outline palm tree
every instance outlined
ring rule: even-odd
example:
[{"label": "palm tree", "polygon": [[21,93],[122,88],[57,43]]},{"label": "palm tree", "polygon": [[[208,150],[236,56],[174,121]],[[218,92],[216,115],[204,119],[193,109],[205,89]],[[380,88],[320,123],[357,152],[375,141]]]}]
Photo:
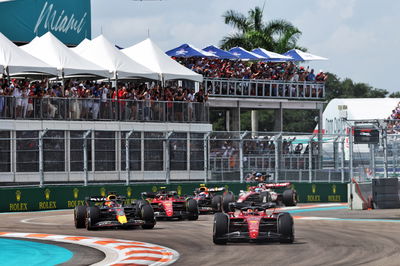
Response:
[{"label": "palm tree", "polygon": [[282,19],[272,20],[267,23],[263,23],[263,8],[255,7],[254,9],[250,9],[247,17],[244,15],[233,10],[229,10],[224,13],[223,16],[225,23],[234,27],[237,31],[234,33],[224,37],[221,42],[221,49],[229,49],[236,46],[240,46],[248,50],[260,47],[261,48],[279,53],[283,53],[291,49],[295,49],[307,50],[304,48],[297,46],[297,42],[301,35],[301,31],[289,22]]}]

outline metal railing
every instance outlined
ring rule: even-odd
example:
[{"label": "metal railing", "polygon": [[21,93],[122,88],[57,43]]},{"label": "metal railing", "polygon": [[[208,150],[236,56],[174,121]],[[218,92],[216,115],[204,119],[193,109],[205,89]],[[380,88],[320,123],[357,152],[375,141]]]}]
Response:
[{"label": "metal railing", "polygon": [[241,79],[204,78],[204,87],[209,96],[240,97],[274,98],[279,98],[303,100],[323,100],[325,97],[325,84],[322,82],[310,82],[306,81],[302,82],[296,82],[273,80],[242,79]]},{"label": "metal railing", "polygon": [[12,119],[63,120],[100,120],[123,121],[152,122],[194,123],[208,123],[209,117],[208,103],[169,101],[125,100],[103,100],[96,98],[63,98],[59,97],[47,98],[28,98],[5,96],[0,96],[0,119]]}]

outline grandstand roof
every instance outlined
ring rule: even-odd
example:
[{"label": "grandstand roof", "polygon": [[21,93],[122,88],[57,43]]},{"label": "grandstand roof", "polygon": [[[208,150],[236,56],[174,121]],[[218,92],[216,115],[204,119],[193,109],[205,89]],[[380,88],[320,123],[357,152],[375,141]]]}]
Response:
[{"label": "grandstand roof", "polygon": [[323,114],[323,119],[338,119],[341,117],[340,113],[343,106],[347,106],[347,120],[363,120],[386,119],[389,117],[392,112],[392,110],[396,108],[400,100],[400,99],[396,98],[338,98],[330,101],[325,110]]},{"label": "grandstand roof", "polygon": [[184,79],[196,81],[201,82],[203,79],[202,75],[198,74],[183,66],[171,58],[162,51],[150,38],[128,48],[122,50],[122,52],[132,59],[143,65],[153,71],[160,74],[164,80],[179,79]]},{"label": "grandstand roof", "polygon": [[60,71],[60,77],[62,72],[67,76],[70,75],[87,74],[105,77],[109,77],[109,71],[85,59],[72,51],[60,41],[51,33],[48,32],[41,37],[33,39],[29,44],[20,47],[25,51],[48,64],[56,68]]},{"label": "grandstand roof", "polygon": [[8,69],[9,74],[23,73],[27,74],[32,72],[49,74],[53,75],[57,75],[57,69],[32,56],[28,53],[19,48],[13,43],[9,40],[0,32],[0,64],[2,73],[5,68],[9,68]]},{"label": "grandstand roof", "polygon": [[73,48],[73,51],[77,53],[81,56],[94,63],[106,69],[115,74],[118,74],[118,78],[129,78],[140,77],[158,80],[160,76],[155,72],[133,60],[119,50],[108,40],[102,35],[100,35],[94,39],[88,42],[89,41],[84,40],[82,45],[78,45],[77,47]]}]

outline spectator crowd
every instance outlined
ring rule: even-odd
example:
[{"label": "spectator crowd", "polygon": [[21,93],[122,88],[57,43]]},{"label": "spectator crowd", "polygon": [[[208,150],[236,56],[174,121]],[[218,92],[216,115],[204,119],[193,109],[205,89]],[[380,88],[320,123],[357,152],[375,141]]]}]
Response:
[{"label": "spectator crowd", "polygon": [[317,75],[313,69],[305,68],[303,66],[299,66],[292,62],[264,62],[260,61],[256,62],[249,62],[237,60],[223,60],[219,59],[197,58],[192,57],[190,58],[175,58],[176,61],[195,72],[199,73],[205,77],[214,78],[248,79],[276,80],[298,82],[306,81],[315,82],[324,82],[329,76],[321,70]]},{"label": "spectator crowd", "polygon": [[188,121],[199,119],[202,114],[201,106],[195,103],[205,103],[208,97],[201,89],[197,92],[193,89],[178,87],[168,87],[164,88],[154,83],[119,83],[116,89],[107,83],[88,81],[81,82],[73,81],[66,82],[65,87],[60,83],[50,83],[46,80],[31,82],[13,79],[9,84],[6,80],[0,80],[0,117],[21,118],[40,118],[73,119],[116,119],[127,120]]}]

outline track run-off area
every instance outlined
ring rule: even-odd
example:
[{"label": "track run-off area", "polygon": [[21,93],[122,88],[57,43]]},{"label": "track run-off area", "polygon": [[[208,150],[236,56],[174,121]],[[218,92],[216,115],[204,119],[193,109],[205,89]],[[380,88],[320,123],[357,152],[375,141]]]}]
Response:
[{"label": "track run-off area", "polygon": [[[102,265],[164,265],[172,263],[176,265],[265,265],[275,263],[282,265],[399,265],[400,257],[400,209],[359,211],[348,210],[345,204],[304,204],[299,206],[280,209],[289,212],[295,217],[295,242],[291,244],[267,243],[263,244],[247,243],[232,243],[222,246],[214,245],[212,241],[213,215],[201,215],[197,221],[159,221],[153,230],[135,229],[131,230],[113,229],[90,231],[83,229],[75,229],[73,219],[73,210],[64,210],[41,212],[17,213],[0,213],[1,222],[0,227],[0,239],[32,241],[55,245],[73,252],[73,257],[61,265],[87,265],[91,264]],[[0,251],[0,256],[6,264],[4,251]],[[25,252],[21,249],[20,254]]]}]

